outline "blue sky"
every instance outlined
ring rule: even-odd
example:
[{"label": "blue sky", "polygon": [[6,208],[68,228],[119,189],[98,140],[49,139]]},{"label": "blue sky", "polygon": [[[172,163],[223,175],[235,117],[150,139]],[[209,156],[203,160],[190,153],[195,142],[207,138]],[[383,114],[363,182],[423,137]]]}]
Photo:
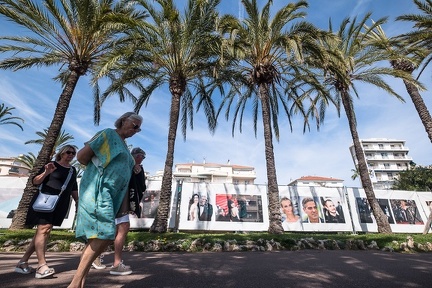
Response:
[{"label": "blue sky", "polygon": [[[314,128],[303,134],[300,119],[295,124],[292,134],[284,118],[280,116],[280,142],[274,142],[274,148],[279,185],[284,185],[302,176],[313,175],[343,179],[346,186],[360,186],[358,180],[351,180],[353,163],[348,149],[352,142],[345,114],[338,118],[334,109],[328,108],[324,124],[318,132]],[[37,139],[36,131],[42,131],[49,126],[62,87],[51,79],[59,72],[55,69],[34,69],[14,72],[7,70],[0,70],[0,102],[9,107],[15,107],[14,116],[25,118],[24,131],[12,125],[0,125],[0,156],[11,157],[30,152],[37,154],[41,146],[32,144],[24,145],[25,141]],[[401,80],[388,79],[391,85],[407,102],[403,103],[384,92],[370,86],[359,86],[360,99],[355,102],[360,138],[384,138],[404,140],[410,150],[409,154],[418,165],[432,165],[431,144]],[[267,183],[261,122],[259,122],[257,137],[255,139],[251,118],[244,121],[243,134],[237,130],[233,139],[231,135],[231,123],[220,118],[216,132],[213,136],[208,131],[203,116],[200,112],[195,115],[194,130],[188,130],[186,142],[182,137],[179,128],[176,142],[174,163],[198,162],[227,163],[254,166],[257,173],[257,184]],[[418,12],[411,0],[310,0],[307,20],[324,29],[328,27],[328,20],[331,16],[335,30],[342,18],[358,15],[360,19],[366,12],[371,11],[374,19],[389,15],[389,23],[383,26],[387,36],[411,30],[410,24],[394,22],[394,18],[399,15]],[[147,107],[143,107],[140,113],[144,119],[141,132],[127,140],[128,144],[141,147],[146,151],[147,157],[144,161],[145,170],[152,174],[164,167],[167,147],[168,121],[170,98],[169,91],[166,89],[157,91],[150,101]],[[127,111],[131,111],[133,106],[130,102],[120,103],[114,98],[107,101],[102,108],[102,118],[99,126],[93,126],[93,114],[92,92],[87,79],[82,76],[74,93],[65,121],[63,129],[75,137],[74,144],[80,147],[95,133],[103,128],[112,127],[116,118]],[[0,35],[11,35],[24,33],[18,28],[0,17]],[[238,4],[234,5],[235,0],[222,0],[221,10],[236,15],[241,15]],[[432,112],[431,91],[421,93]],[[431,79],[431,73],[425,73],[420,80],[428,87]],[[274,0],[274,8],[280,7],[288,1]]]}]

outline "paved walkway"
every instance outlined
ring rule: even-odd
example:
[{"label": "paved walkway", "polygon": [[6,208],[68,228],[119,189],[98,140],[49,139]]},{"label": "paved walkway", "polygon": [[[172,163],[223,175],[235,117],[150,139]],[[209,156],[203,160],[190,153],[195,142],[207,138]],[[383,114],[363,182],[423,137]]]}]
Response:
[{"label": "paved walkway", "polygon": [[[383,288],[387,287],[398,288],[432,287],[432,253],[405,254],[375,251],[344,251],[301,250],[301,251],[255,252],[182,253],[160,253],[124,252],[125,263],[132,266],[134,273],[127,276],[111,276],[108,270],[90,270],[86,287],[192,288],[226,287],[239,288],[269,287],[273,288],[284,287],[315,288],[326,287],[375,287]],[[0,288],[25,287],[67,287],[78,265],[80,253],[61,252],[63,253],[47,253],[48,262],[57,272],[52,279],[35,279],[34,274],[24,275],[13,272],[13,268],[21,257],[22,253],[0,253]],[[113,253],[104,256],[104,264],[112,264]],[[36,266],[36,259],[33,255],[29,264]]]}]

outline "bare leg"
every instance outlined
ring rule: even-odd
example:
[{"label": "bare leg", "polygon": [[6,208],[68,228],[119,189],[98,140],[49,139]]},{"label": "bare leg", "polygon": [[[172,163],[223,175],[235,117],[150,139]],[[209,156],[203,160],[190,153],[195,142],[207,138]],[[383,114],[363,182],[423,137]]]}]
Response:
[{"label": "bare leg", "polygon": [[117,266],[121,263],[122,259],[122,252],[123,248],[130,226],[130,222],[124,222],[117,225],[117,230],[115,239],[114,244],[114,261],[113,266]]},{"label": "bare leg", "polygon": [[[18,267],[27,271],[27,267],[29,269],[28,261],[33,253],[35,252],[35,244],[36,232],[35,235],[33,237],[31,242],[27,248],[24,254],[17,265],[17,267]],[[23,270],[18,270],[21,271],[22,271]],[[23,272],[19,272],[21,273]],[[31,272],[27,272],[29,273]]]},{"label": "bare leg", "polygon": [[112,240],[94,239],[90,239],[82,253],[81,259],[76,272],[72,280],[72,281],[68,287],[71,288],[83,288],[85,284],[85,280],[88,273],[90,269],[91,265],[98,255],[99,256],[105,250],[111,241]]},{"label": "bare leg", "polygon": [[[38,267],[39,267],[45,264],[46,264],[46,258],[45,256],[46,248],[49,236],[53,226],[52,224],[39,224],[37,227],[36,233],[34,237],[34,247],[38,260]],[[50,267],[46,266],[43,266],[40,270],[39,272],[42,273]]]},{"label": "bare leg", "polygon": [[31,242],[27,248],[24,254],[20,260],[20,262],[28,262],[28,261],[31,256],[35,251],[35,240],[36,234],[35,234]]}]

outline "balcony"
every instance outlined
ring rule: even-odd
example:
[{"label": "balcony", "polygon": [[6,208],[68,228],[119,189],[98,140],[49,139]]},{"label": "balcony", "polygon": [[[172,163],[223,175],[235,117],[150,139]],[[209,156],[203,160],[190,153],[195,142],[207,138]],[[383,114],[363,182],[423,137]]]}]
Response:
[{"label": "balcony", "polygon": [[392,147],[388,146],[380,147],[373,146],[375,147],[364,147],[363,145],[363,150],[366,152],[377,152],[388,151],[392,151],[404,153],[408,153],[409,152],[409,148],[403,147]]},{"label": "balcony", "polygon": [[412,158],[406,155],[404,156],[391,156],[393,155],[382,156],[378,155],[380,156],[366,156],[366,160],[369,161],[397,161],[408,162],[412,161]]}]

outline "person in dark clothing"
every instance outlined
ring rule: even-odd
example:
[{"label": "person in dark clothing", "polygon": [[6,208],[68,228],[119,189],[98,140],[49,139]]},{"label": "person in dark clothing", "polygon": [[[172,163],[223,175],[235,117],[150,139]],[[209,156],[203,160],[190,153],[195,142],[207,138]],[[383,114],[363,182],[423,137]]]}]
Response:
[{"label": "person in dark clothing", "polygon": [[[66,145],[59,149],[55,156],[55,160],[48,163],[42,167],[32,181],[34,185],[42,185],[42,191],[49,194],[60,194],[61,188],[65,183],[72,168],[72,175],[69,180],[65,189],[59,199],[56,207],[53,212],[35,212],[32,207],[39,193],[36,193],[30,203],[26,221],[26,225],[32,226],[37,225],[36,232],[32,240],[25,253],[15,268],[15,272],[23,274],[29,274],[35,271],[35,278],[42,279],[53,275],[56,271],[47,265],[45,254],[47,241],[53,226],[60,226],[65,218],[69,207],[71,196],[78,203],[78,197],[77,172],[75,168],[70,165],[70,163],[76,155],[76,147],[71,145]],[[35,251],[38,259],[38,268],[34,269],[28,265],[28,260]]]},{"label": "person in dark clothing", "polygon": [[339,212],[331,199],[326,199],[324,202],[324,214],[325,222],[328,223],[345,223],[344,215]]},{"label": "person in dark clothing", "polygon": [[213,213],[213,207],[212,205],[208,203],[207,196],[207,195],[200,193],[200,201],[198,207],[198,219],[201,221],[211,221],[211,220]]},{"label": "person in dark clothing", "polygon": [[140,204],[144,193],[146,189],[146,180],[142,162],[145,158],[145,152],[141,148],[137,147],[137,148],[132,149],[131,153],[134,158],[136,163],[134,167],[133,172],[129,184],[129,201],[130,211],[128,212],[132,212],[139,218],[141,218],[142,212],[142,208]]}]

